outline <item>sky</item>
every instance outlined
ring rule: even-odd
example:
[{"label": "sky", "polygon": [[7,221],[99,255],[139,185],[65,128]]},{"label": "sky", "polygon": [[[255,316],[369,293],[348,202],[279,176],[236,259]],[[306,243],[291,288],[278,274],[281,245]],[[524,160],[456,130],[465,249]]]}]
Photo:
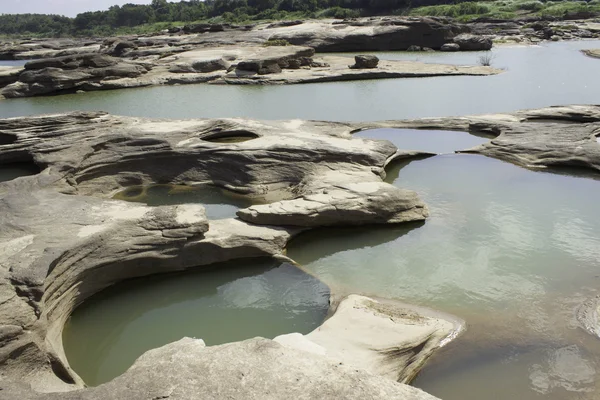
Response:
[{"label": "sky", "polygon": [[150,4],[151,0],[0,0],[0,14],[32,13],[51,14],[58,14],[73,17],[82,12],[89,11],[105,10],[114,5],[122,5],[127,3],[140,4]]}]

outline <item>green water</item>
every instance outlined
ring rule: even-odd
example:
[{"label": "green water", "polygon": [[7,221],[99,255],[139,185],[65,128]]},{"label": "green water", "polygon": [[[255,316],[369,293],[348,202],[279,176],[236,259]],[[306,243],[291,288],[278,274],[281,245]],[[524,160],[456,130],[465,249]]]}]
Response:
[{"label": "green water", "polygon": [[272,338],[280,334],[292,332],[308,333],[321,324],[328,310],[329,290],[324,284],[293,266],[266,260],[255,261],[239,260],[235,263],[216,265],[214,270],[151,277],[123,282],[92,297],[75,311],[66,325],[63,336],[65,349],[70,364],[88,385],[97,385],[122,374],[142,353],[188,336],[203,339],[208,346],[242,340],[258,336]]},{"label": "green water", "polygon": [[532,171],[478,155],[443,155],[393,166],[387,178],[396,185],[415,190],[430,208],[431,217],[424,223],[389,228],[331,229],[305,233],[289,244],[288,255],[337,290],[344,292],[356,292],[393,298],[450,312],[467,320],[467,333],[427,365],[414,384],[445,400],[470,398],[527,399],[595,399],[599,391],[596,372],[600,366],[600,343],[577,326],[573,312],[584,298],[598,294],[600,279],[600,218],[597,211],[597,201],[600,197],[600,180]]},{"label": "green water", "polygon": [[248,207],[253,204],[248,198],[238,195],[232,192],[209,185],[195,186],[154,185],[143,187],[138,186],[129,188],[116,194],[113,198],[129,201],[141,202],[151,206],[183,204],[188,203],[201,203],[205,208],[207,217],[210,219],[234,218],[239,209]]},{"label": "green water", "polygon": [[[171,118],[240,117],[263,119],[301,119],[366,121],[500,112],[562,104],[599,103],[600,81],[597,77],[600,61],[580,54],[580,49],[600,47],[600,40],[552,43],[531,47],[500,47],[493,50],[493,66],[507,69],[504,74],[486,77],[443,77],[341,82],[297,85],[255,86],[214,85],[205,84],[129,89],[49,97],[7,100],[0,103],[0,118],[36,114],[83,110],[106,111],[119,115]],[[451,53],[418,53],[396,52],[379,54],[382,59],[402,59],[451,64],[476,65],[479,52]]]}]

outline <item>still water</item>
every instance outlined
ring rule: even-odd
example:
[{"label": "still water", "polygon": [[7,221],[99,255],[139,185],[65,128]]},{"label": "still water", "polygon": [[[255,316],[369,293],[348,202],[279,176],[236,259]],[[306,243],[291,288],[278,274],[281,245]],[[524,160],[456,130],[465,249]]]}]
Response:
[{"label": "still water", "polygon": [[[531,47],[500,47],[493,50],[493,66],[506,69],[504,74],[486,77],[447,77],[341,82],[298,85],[264,86],[190,85],[119,90],[38,98],[16,99],[0,102],[0,118],[44,113],[65,112],[76,110],[102,110],[121,115],[174,118],[230,117],[246,117],[262,119],[306,119],[366,121],[500,112],[562,104],[598,103],[600,99],[600,81],[597,77],[600,66],[600,60],[584,56],[579,49],[600,47],[600,41],[579,41],[550,43]],[[456,64],[477,64],[478,52],[456,53],[415,53],[398,52],[379,54],[384,59],[403,59]]]},{"label": "still water", "polygon": [[427,222],[398,227],[347,229],[330,229],[306,233],[293,240],[287,254],[336,290],[377,295],[431,307],[455,314],[467,321],[467,332],[427,365],[414,384],[445,400],[474,398],[523,399],[595,399],[599,390],[596,374],[600,367],[600,343],[578,327],[574,317],[574,310],[584,298],[597,294],[600,281],[600,223],[596,199],[600,198],[600,180],[532,171],[479,155],[449,154],[392,166],[387,178],[392,184],[415,190],[430,208],[431,215]]},{"label": "still water", "polygon": [[76,309],[65,327],[63,337],[65,349],[70,365],[88,385],[96,385],[107,381],[121,374],[141,355],[148,350],[159,347],[187,336],[203,339],[208,346],[242,340],[259,336],[270,338],[289,332],[309,333],[323,322],[329,306],[329,289],[321,282],[293,266],[267,260],[257,261],[239,260],[234,264],[215,265],[213,270],[150,277],[123,282],[94,296]]},{"label": "still water", "polygon": [[468,149],[487,142],[494,137],[489,137],[470,134],[463,132],[438,130],[440,131],[409,129],[397,129],[383,128],[356,132],[354,136],[367,139],[374,139],[387,140],[393,143],[395,146],[404,150],[413,150],[441,154],[453,153],[457,151]]},{"label": "still water", "polygon": [[168,185],[154,185],[152,186],[138,186],[128,188],[116,194],[113,198],[127,201],[140,202],[152,206],[181,204],[192,203],[199,203],[204,206],[208,219],[212,219],[235,218],[237,210],[251,206],[253,204],[249,199],[229,191],[208,185],[196,186]]}]

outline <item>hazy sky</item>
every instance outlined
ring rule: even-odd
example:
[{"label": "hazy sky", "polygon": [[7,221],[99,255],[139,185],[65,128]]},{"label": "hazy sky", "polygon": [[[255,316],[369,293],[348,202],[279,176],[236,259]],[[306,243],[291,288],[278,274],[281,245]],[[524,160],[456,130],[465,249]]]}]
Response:
[{"label": "hazy sky", "polygon": [[79,13],[87,11],[106,10],[111,6],[116,4],[121,5],[128,3],[139,4],[150,4],[151,0],[0,0],[0,14],[25,13],[59,14],[73,17]]}]

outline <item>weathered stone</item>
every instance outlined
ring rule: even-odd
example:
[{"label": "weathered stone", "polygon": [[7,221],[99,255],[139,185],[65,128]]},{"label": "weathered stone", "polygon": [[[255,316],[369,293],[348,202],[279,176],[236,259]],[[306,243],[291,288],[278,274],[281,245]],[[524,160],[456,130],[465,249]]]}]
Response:
[{"label": "weathered stone", "polygon": [[[301,199],[298,208],[312,209],[310,202],[332,201],[337,210],[329,216],[327,208],[313,208],[310,212],[318,214],[310,224],[342,224],[367,222],[394,223],[425,218],[424,207],[413,192],[402,190],[381,181],[386,163],[400,155],[411,158],[419,153],[400,152],[389,142],[351,138],[349,124],[296,121],[265,122],[236,120],[208,120],[170,121],[111,116],[103,113],[73,113],[69,114],[0,120],[0,156],[4,163],[32,160],[45,168],[40,174],[0,183],[0,202],[3,210],[0,219],[0,264],[12,267],[0,272],[0,365],[5,393],[19,387],[15,382],[30,384],[21,398],[38,395],[32,390],[47,392],[71,390],[82,386],[81,380],[69,367],[62,345],[62,327],[75,307],[90,296],[121,280],[162,272],[178,271],[238,258],[266,256],[282,257],[286,244],[299,229],[288,225],[289,217],[265,214],[274,225],[262,226],[235,219],[207,221],[202,205],[187,205],[154,207],[106,199],[110,194],[127,186],[169,182],[176,184],[206,182],[268,201]],[[134,389],[122,379],[142,380],[143,372],[134,366],[131,378],[126,375],[106,385],[112,392],[135,398],[147,384]],[[237,133],[251,139],[240,143],[213,143],[209,137]],[[71,394],[75,398],[101,396],[91,389]],[[428,357],[428,350],[419,348],[420,357]],[[364,210],[357,210],[356,201],[364,205]],[[395,371],[404,371],[397,362]]]},{"label": "weathered stone", "polygon": [[377,68],[379,61],[378,57],[377,57],[373,55],[359,55],[355,56],[355,64],[349,68],[358,69],[368,69]]},{"label": "weathered stone", "polygon": [[456,36],[453,40],[454,43],[459,45],[461,51],[472,51],[491,50],[493,43],[491,38],[483,36],[468,34],[463,34]]},{"label": "weathered stone", "polygon": [[86,54],[84,55],[72,56],[32,61],[25,65],[25,70],[18,75],[18,81],[5,87],[0,93],[7,98],[24,97],[49,94],[64,91],[75,91],[81,88],[89,88],[91,83],[95,83],[107,80],[125,78],[136,78],[148,71],[141,65],[123,62],[109,56],[97,54]]},{"label": "weathered stone", "polygon": [[370,373],[309,352],[289,348],[269,339],[257,338],[240,342],[208,347],[199,339],[184,338],[176,342],[148,352],[141,356],[125,374],[108,383],[93,388],[67,393],[37,394],[30,389],[19,384],[3,384],[3,395],[11,398],[24,400],[59,399],[69,400],[122,399],[165,399],[182,400],[193,399],[272,400],[294,398],[299,399],[350,400],[377,399],[410,400],[436,400],[436,398],[418,389]]},{"label": "weathered stone", "polygon": [[419,46],[412,45],[408,47],[406,51],[413,52],[417,51],[421,51],[423,49]]},{"label": "weathered stone", "polygon": [[441,51],[450,52],[458,51],[461,49],[459,44],[455,43],[445,43],[447,44],[442,45],[440,49]]}]

